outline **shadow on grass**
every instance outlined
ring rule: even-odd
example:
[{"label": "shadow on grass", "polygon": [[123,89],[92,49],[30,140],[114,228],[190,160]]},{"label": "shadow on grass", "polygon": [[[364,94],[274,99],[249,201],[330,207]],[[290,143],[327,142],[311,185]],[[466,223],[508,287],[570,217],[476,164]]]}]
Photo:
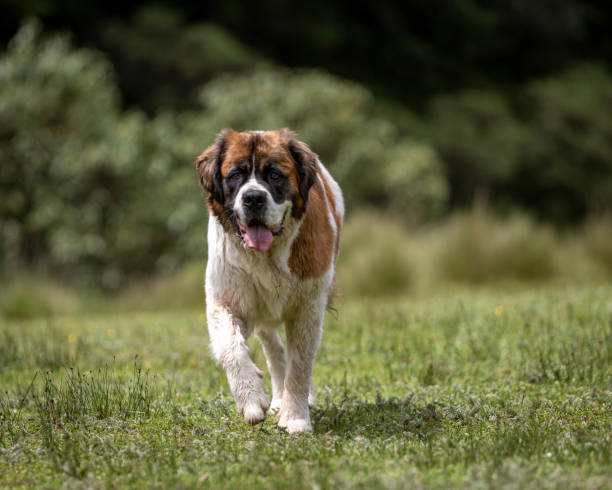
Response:
[{"label": "shadow on grass", "polygon": [[323,433],[329,432],[353,437],[358,436],[373,438],[396,435],[402,433],[423,440],[429,439],[436,431],[444,417],[434,404],[428,404],[424,406],[417,406],[412,403],[413,395],[409,395],[406,399],[402,400],[395,397],[385,400],[378,394],[375,402],[367,402],[349,398],[344,399],[338,403],[333,403],[328,400],[319,408],[313,409],[311,413],[316,432]]}]

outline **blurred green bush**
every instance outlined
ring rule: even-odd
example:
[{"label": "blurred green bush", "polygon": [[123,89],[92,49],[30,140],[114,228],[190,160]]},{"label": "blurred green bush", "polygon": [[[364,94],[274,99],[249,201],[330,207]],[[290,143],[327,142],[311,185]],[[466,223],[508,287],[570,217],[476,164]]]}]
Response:
[{"label": "blurred green bush", "polygon": [[455,204],[470,204],[474,198],[487,194],[498,203],[505,189],[516,175],[521,162],[521,154],[527,134],[527,128],[515,118],[512,110],[507,101],[497,93],[477,91],[471,91],[453,95],[438,96],[432,101],[430,119],[432,140],[445,164],[451,180],[454,184],[452,197]]},{"label": "blurred green bush", "polygon": [[97,52],[72,48],[66,36],[41,40],[39,26],[32,22],[21,29],[0,58],[0,218],[0,270],[9,273],[24,265],[47,270],[53,273],[77,275],[80,282],[97,284],[108,289],[115,289],[124,281],[126,273],[145,274],[174,267],[186,256],[201,248],[202,241],[190,225],[201,212],[197,187],[194,183],[190,162],[179,162],[163,152],[159,144],[160,138],[171,137],[173,128],[164,126],[165,119],[161,118],[151,125],[139,112],[120,112],[118,93],[110,65]]},{"label": "blurred green bush", "polygon": [[545,282],[554,282],[559,285],[566,284],[607,282],[612,276],[612,224],[609,218],[593,218],[581,228],[562,232],[536,222],[526,214],[516,214],[503,219],[483,207],[476,207],[470,211],[455,213],[433,225],[410,231],[400,222],[392,218],[370,213],[356,212],[347,220],[344,231],[342,248],[337,269],[339,289],[343,296],[349,298],[428,294],[456,283],[483,285],[541,284]]},{"label": "blurred green bush", "polygon": [[383,219],[375,214],[361,212],[354,215],[346,224],[342,239],[342,247],[337,270],[339,289],[341,296],[352,297],[375,297],[400,295],[412,292],[417,283],[417,259],[402,223],[388,218]]},{"label": "blurred green bush", "polygon": [[471,92],[435,97],[431,105],[429,134],[442,159],[451,183],[453,205],[471,205],[475,197],[485,194],[496,208],[528,210],[542,219],[560,224],[576,223],[591,215],[612,210],[612,80],[612,76],[603,66],[583,64],[549,78],[534,81],[518,88],[510,97],[503,97],[497,92]]},{"label": "blurred green bush", "polygon": [[[39,277],[21,272],[23,273],[11,280],[4,280],[0,292],[0,316],[13,319],[20,319],[38,317],[47,317],[62,314],[73,314],[81,310],[89,310],[91,305],[89,296],[80,290],[67,287],[55,280]],[[87,308],[81,307],[87,302]]]},{"label": "blurred green bush", "polygon": [[437,272],[443,280],[458,282],[476,282],[513,280],[544,280],[555,276],[557,266],[555,254],[557,249],[556,236],[552,229],[535,223],[526,216],[517,216],[504,220],[500,220],[485,210],[476,208],[472,212],[454,215],[446,224],[442,234],[444,238],[439,242],[435,259]]},{"label": "blurred green bush", "polygon": [[612,278],[612,216],[606,216],[599,219],[591,219],[586,222],[582,228],[580,234],[586,250],[590,256],[600,264],[601,268],[605,270],[609,277]]},{"label": "blurred green bush", "polygon": [[530,83],[526,89],[525,110],[530,126],[528,145],[524,150],[525,166],[517,177],[515,188],[519,192],[519,186],[523,186],[522,192],[526,199],[538,200],[541,216],[550,216],[562,222],[574,221],[612,210],[612,75],[602,65],[582,64],[558,75]]}]

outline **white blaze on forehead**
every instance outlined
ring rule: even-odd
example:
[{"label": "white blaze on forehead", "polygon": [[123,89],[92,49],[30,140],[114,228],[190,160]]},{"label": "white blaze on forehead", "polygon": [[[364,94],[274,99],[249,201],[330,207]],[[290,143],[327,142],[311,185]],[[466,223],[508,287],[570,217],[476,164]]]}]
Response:
[{"label": "white blaze on forehead", "polygon": [[244,193],[251,190],[262,191],[266,193],[266,199],[267,201],[269,196],[270,198],[268,190],[258,182],[255,176],[255,154],[253,151],[252,160],[252,168],[250,176],[248,181],[242,185],[236,197],[234,204],[234,211],[241,220],[244,220],[244,210],[243,199]]}]

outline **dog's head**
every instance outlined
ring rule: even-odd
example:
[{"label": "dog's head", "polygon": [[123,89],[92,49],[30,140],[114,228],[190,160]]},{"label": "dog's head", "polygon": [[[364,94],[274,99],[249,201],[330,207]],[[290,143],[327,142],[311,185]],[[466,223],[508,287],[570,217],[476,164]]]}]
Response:
[{"label": "dog's head", "polygon": [[196,162],[200,183],[209,193],[208,202],[213,213],[219,217],[226,226],[232,226],[235,233],[243,239],[245,244],[252,249],[266,251],[271,247],[275,237],[281,234],[288,219],[301,219],[307,205],[309,191],[316,177],[317,156],[289,130],[237,132],[227,128],[217,135],[215,142],[198,157]]}]

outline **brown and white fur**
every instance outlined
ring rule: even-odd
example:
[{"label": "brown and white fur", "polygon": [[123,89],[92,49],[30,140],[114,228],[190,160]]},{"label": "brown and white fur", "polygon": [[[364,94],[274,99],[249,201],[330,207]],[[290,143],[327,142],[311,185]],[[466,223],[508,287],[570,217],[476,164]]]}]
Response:
[{"label": "brown and white fur", "polygon": [[[316,404],[312,381],[315,356],[321,339],[324,315],[332,294],[335,266],[338,255],[344,208],[341,190],[317,156],[288,129],[272,131],[221,131],[214,143],[197,158],[196,165],[201,184],[208,192],[208,260],[206,275],[207,320],[212,354],[224,369],[238,409],[247,423],[254,424],[263,421],[268,408],[277,412],[278,424],[290,433],[312,431],[309,408]],[[246,340],[253,332],[263,346],[272,383],[272,403],[264,392],[263,373],[250,359]],[[283,324],[286,332],[287,355],[277,331]]]}]

